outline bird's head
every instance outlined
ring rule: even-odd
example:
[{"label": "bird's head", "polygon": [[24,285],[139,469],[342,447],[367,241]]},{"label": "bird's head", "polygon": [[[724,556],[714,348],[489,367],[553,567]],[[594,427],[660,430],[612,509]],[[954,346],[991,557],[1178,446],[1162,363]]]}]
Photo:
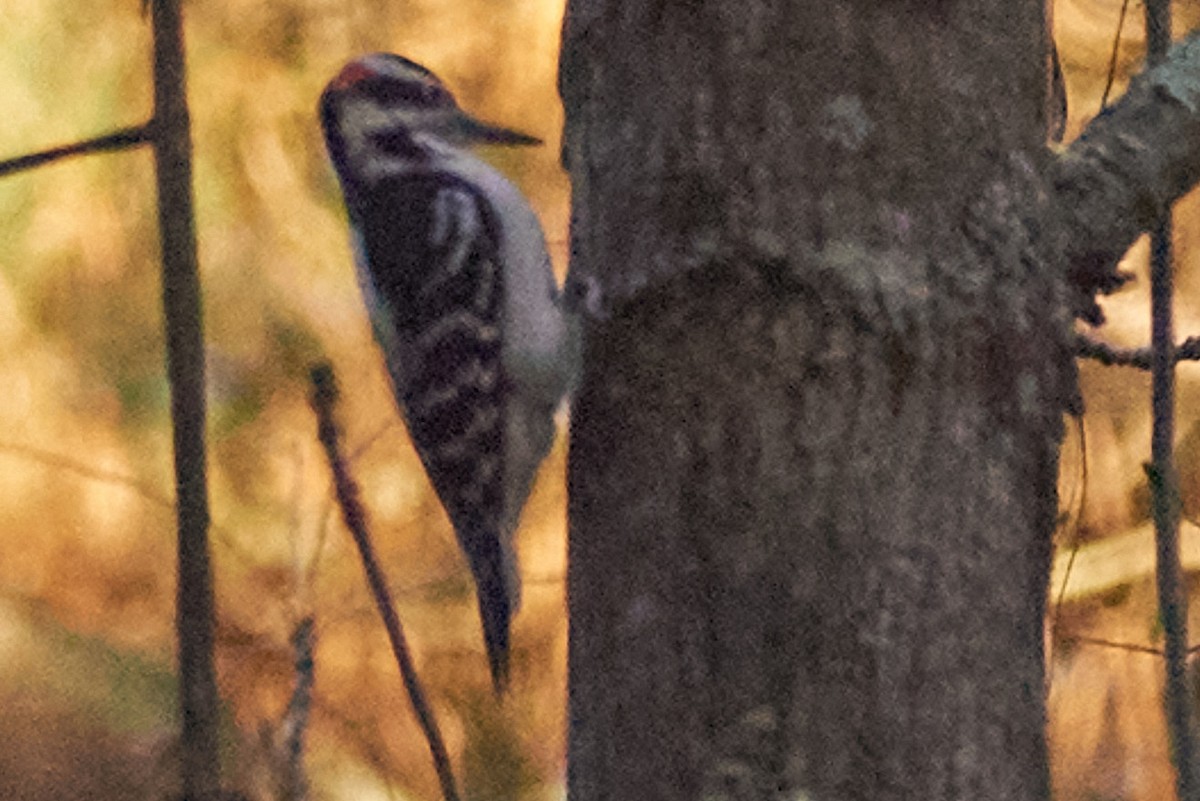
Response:
[{"label": "bird's head", "polygon": [[480,144],[531,145],[540,141],[530,136],[480,121],[462,111],[451,93],[434,73],[421,65],[395,54],[375,53],[350,61],[327,86],[320,99],[320,118],[329,151],[340,172],[347,167],[368,166],[365,162],[377,154],[418,162],[427,156],[433,141],[459,147]]}]

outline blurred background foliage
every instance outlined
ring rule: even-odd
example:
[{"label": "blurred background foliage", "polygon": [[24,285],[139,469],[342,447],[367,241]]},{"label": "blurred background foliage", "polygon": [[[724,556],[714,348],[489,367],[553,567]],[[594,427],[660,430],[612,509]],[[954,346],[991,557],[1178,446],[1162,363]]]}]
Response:
[{"label": "blurred background foliage", "polygon": [[[365,2],[216,0],[187,6],[198,216],[208,344],[213,535],[219,606],[218,655],[231,783],[256,801],[277,798],[281,769],[280,722],[295,680],[289,635],[304,616],[317,619],[316,690],[306,752],[315,798],[434,798],[436,785],[348,538],[337,520],[306,399],[308,363],[320,356],[332,358],[345,391],[341,417],[377,539],[425,679],[469,798],[560,798],[565,745],[564,444],[560,439],[526,511],[519,544],[527,593],[516,631],[513,693],[502,707],[490,695],[471,586],[448,524],[399,425],[355,284],[340,201],[313,113],[322,84],[349,58],[372,49],[399,51],[434,68],[472,112],[545,139],[544,148],[487,154],[529,194],[545,225],[560,276],[565,267],[568,185],[557,164],[561,111],[554,84],[562,0],[369,0]],[[138,151],[74,160],[0,181],[0,681],[0,799],[162,798],[174,771],[173,613],[174,521],[150,153]],[[1153,551],[1143,471],[1149,443],[1149,377],[1135,370],[1083,365],[1087,414],[1066,443],[1060,486],[1064,513],[1052,596],[1062,596],[1048,630],[1055,797],[1062,799],[1154,799],[1170,797],[1170,778],[1160,712],[1161,666],[1152,654],[1098,645],[1103,640],[1159,647],[1151,577]],[[150,111],[148,22],[134,0],[9,0],[0,6],[0,156],[15,155],[142,122]],[[1098,112],[1122,0],[1058,0],[1054,25],[1067,81],[1071,137]],[[1106,302],[1106,340],[1131,347],[1149,341],[1145,242],[1124,260],[1139,280]],[[1180,368],[1180,456],[1188,515],[1200,513],[1200,367]],[[1179,332],[1200,332],[1197,199],[1178,206]],[[1133,2],[1117,54],[1117,89],[1138,69],[1144,48],[1140,5]],[[1200,567],[1200,535],[1189,521],[1183,529],[1185,565]],[[1196,27],[1200,3],[1176,3],[1177,31]]]}]

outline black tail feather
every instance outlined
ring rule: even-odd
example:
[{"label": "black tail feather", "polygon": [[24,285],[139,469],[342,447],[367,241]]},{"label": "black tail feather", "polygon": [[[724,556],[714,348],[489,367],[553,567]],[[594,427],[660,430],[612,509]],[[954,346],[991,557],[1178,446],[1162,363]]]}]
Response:
[{"label": "black tail feather", "polygon": [[494,691],[498,697],[503,695],[509,684],[510,652],[510,631],[512,612],[509,597],[503,586],[487,587],[479,586],[477,593],[482,626]]}]

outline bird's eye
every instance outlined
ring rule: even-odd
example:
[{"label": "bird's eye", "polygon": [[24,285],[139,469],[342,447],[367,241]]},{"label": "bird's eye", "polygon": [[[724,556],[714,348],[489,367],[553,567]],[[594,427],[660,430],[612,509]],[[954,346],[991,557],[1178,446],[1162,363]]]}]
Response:
[{"label": "bird's eye", "polygon": [[389,154],[402,157],[412,161],[419,161],[424,159],[425,155],[421,148],[416,145],[406,130],[389,130],[370,135],[371,141],[382,151]]}]

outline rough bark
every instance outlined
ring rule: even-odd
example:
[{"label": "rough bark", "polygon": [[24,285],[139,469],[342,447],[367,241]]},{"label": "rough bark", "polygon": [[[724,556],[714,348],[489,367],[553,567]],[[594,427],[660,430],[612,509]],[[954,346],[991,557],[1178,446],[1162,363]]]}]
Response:
[{"label": "rough bark", "polygon": [[[1072,217],[1057,206],[1076,173],[1063,166],[1052,184],[1043,142],[1044,16],[1038,1],[785,3],[781,0],[571,0],[565,25],[561,85],[568,114],[564,153],[574,185],[571,290],[593,317],[587,338],[584,382],[573,409],[570,478],[570,696],[569,791],[572,799],[1046,799],[1042,618],[1056,503],[1054,483],[1062,412],[1075,404],[1070,315],[1079,302],[1068,266]],[[1094,287],[1110,281],[1110,263],[1091,272]]]}]

